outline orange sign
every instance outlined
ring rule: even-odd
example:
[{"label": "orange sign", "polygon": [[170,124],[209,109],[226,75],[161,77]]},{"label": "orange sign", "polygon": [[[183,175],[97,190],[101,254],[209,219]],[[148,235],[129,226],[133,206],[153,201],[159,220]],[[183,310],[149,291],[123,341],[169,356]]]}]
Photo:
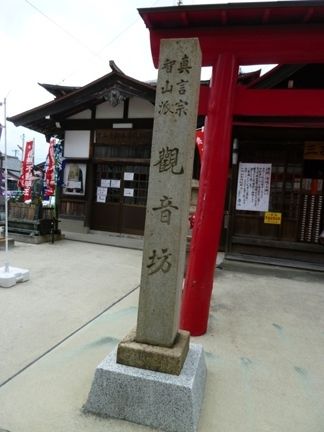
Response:
[{"label": "orange sign", "polygon": [[281,225],[282,213],[276,212],[265,212],[264,215],[264,223],[269,224],[276,224]]}]

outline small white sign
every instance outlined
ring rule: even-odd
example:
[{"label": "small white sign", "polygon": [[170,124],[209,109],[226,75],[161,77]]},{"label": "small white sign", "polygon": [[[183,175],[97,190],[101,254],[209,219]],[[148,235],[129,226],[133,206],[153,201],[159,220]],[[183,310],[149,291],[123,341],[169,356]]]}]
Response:
[{"label": "small white sign", "polygon": [[101,195],[97,194],[97,202],[100,203],[105,203],[106,201],[106,195]]},{"label": "small white sign", "polygon": [[75,181],[69,180],[67,183],[66,187],[69,189],[81,189],[81,182],[79,181]]},{"label": "small white sign", "polygon": [[134,189],[130,188],[125,188],[124,191],[124,196],[131,197],[135,196],[134,195]]},{"label": "small white sign", "polygon": [[120,180],[111,180],[110,186],[112,187],[110,188],[120,188]]},{"label": "small white sign", "polygon": [[124,175],[124,180],[129,181],[133,181],[134,179],[134,173],[132,172],[125,172]]},{"label": "small white sign", "polygon": [[107,188],[105,187],[97,187],[97,195],[107,196]]},{"label": "small white sign", "polygon": [[101,187],[103,187],[107,188],[111,186],[111,180],[109,179],[101,179]]}]

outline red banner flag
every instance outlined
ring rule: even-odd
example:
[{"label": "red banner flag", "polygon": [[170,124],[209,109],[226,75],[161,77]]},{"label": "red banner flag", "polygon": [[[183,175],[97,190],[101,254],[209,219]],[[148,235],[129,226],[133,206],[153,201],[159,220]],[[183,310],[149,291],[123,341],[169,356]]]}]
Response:
[{"label": "red banner flag", "polygon": [[55,192],[55,163],[54,146],[56,142],[56,138],[51,138],[50,141],[48,153],[46,162],[45,171],[45,196],[53,196]]},{"label": "red banner flag", "polygon": [[34,164],[34,141],[28,141],[25,146],[25,150],[24,157],[22,164],[22,170],[21,175],[18,181],[18,187],[23,190],[23,197],[24,201],[31,200],[31,191],[33,178],[33,174],[32,172]]},{"label": "red banner flag", "polygon": [[203,150],[204,131],[203,129],[202,129],[197,131],[196,132],[196,143],[198,150],[200,158],[200,160],[202,160]]}]

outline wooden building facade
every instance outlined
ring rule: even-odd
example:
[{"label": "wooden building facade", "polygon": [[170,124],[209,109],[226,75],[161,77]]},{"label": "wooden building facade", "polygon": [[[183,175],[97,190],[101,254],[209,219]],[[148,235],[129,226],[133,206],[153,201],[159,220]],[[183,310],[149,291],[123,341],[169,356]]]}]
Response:
[{"label": "wooden building facade", "polygon": [[[59,201],[59,213],[63,230],[85,232],[93,230],[142,235],[144,228],[154,110],[155,86],[135,80],[122,72],[111,62],[112,72],[88,85],[80,88],[74,87],[42,85],[56,97],[54,101],[10,118],[17,126],[21,125],[45,134],[48,139],[54,135],[64,140],[63,185]],[[229,171],[227,201],[224,216],[224,227],[221,246],[227,255],[274,258],[304,261],[324,265],[324,248],[319,242],[319,235],[324,229],[323,192],[324,154],[324,120],[320,119],[255,116],[251,117],[235,115],[233,121],[233,132],[232,164]],[[324,65],[281,65],[260,78],[260,71],[239,76],[238,82],[241,87],[255,89],[324,88]],[[237,203],[242,176],[242,168],[249,166],[248,176],[256,169],[271,166],[268,209],[249,208],[243,209]],[[200,115],[197,121],[197,127],[204,124],[207,88],[204,82],[201,88]],[[196,151],[194,174],[199,179],[200,162]]]},{"label": "wooden building facade", "polygon": [[[233,158],[227,214],[228,229],[225,248],[228,254],[237,254],[306,261],[324,266],[324,248],[320,241],[320,236],[324,229],[323,195],[324,191],[324,119],[319,118],[281,117],[243,117],[235,116],[233,134],[234,139]],[[248,87],[252,89],[273,89],[274,93],[278,89],[324,89],[324,64],[314,64],[312,65],[284,65],[278,66],[262,77],[251,83]],[[271,170],[268,207],[265,212],[254,209],[245,210],[238,205],[239,189],[245,188],[242,182],[244,176],[243,169],[248,168],[247,174],[253,174],[253,170],[270,164]]]},{"label": "wooden building facade", "polygon": [[127,76],[111,61],[112,72],[97,80],[83,87],[71,87],[43,84],[44,88],[52,93],[55,97],[53,101],[9,119],[16,124],[21,124],[46,135],[48,141],[52,135],[62,139],[64,144],[63,181],[59,201],[59,215],[63,230],[86,232],[90,229],[130,234],[143,234],[145,218],[154,109],[155,87]]}]

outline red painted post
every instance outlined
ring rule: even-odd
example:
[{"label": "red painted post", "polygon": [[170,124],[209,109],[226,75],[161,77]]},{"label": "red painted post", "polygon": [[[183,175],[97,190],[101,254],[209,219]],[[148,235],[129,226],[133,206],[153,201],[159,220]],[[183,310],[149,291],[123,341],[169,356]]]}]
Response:
[{"label": "red painted post", "polygon": [[201,170],[198,201],[186,279],[183,293],[180,328],[187,330],[194,336],[203,335],[207,330],[209,309],[214,277],[214,271],[221,232],[222,228],[224,205],[227,184],[229,161],[231,149],[232,116],[238,69],[238,65],[234,55],[225,53],[219,56],[216,64],[213,68],[213,72],[209,98],[205,133],[204,152]]}]

